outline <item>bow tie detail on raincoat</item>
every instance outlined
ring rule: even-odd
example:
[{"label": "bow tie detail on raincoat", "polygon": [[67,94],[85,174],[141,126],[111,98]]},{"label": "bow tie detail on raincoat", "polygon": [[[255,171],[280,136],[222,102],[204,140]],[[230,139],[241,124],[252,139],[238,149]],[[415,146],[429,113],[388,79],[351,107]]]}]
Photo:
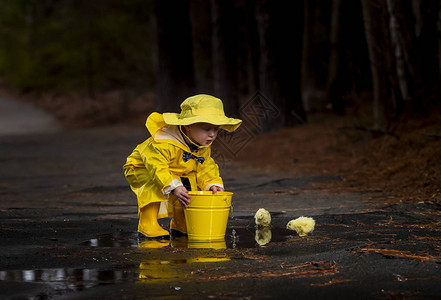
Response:
[{"label": "bow tie detail on raincoat", "polygon": [[183,155],[183,161],[186,162],[190,159],[192,158],[196,159],[199,163],[203,164],[205,160],[205,158],[203,157],[198,157],[188,152],[184,152]]}]

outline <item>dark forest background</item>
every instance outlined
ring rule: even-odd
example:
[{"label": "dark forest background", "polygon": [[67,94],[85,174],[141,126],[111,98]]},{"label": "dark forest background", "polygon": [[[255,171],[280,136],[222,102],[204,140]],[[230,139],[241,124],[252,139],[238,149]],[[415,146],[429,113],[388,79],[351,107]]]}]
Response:
[{"label": "dark forest background", "polygon": [[441,63],[441,8],[439,0],[308,0],[296,1],[248,0],[0,0],[0,76],[2,89],[17,92],[57,114],[60,120],[74,114],[75,103],[82,111],[69,119],[95,118],[98,123],[116,122],[137,114],[145,116],[152,110],[178,112],[180,103],[187,97],[199,93],[213,94],[224,101],[227,115],[240,117],[241,108],[258,93],[278,107],[282,114],[268,125],[268,129],[305,123],[311,113],[327,111],[340,114],[361,110],[370,117],[372,130],[387,131],[391,123],[401,118],[423,117],[437,110],[440,103],[439,94]]}]

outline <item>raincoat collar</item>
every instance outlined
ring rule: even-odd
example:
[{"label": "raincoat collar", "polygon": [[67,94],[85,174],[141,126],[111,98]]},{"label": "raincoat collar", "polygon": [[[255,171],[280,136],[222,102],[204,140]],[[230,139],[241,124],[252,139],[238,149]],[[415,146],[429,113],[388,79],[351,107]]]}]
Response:
[{"label": "raincoat collar", "polygon": [[197,152],[201,147],[201,146],[197,144],[192,142],[188,136],[182,131],[182,127],[180,126],[178,126],[179,131],[184,140],[186,144],[189,148],[191,152]]}]

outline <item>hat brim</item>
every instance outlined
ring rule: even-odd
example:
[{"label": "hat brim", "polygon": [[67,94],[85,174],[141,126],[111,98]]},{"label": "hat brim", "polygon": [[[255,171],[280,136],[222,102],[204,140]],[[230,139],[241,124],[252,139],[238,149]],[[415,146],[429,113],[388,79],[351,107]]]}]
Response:
[{"label": "hat brim", "polygon": [[236,130],[241,124],[243,120],[233,118],[229,118],[225,116],[198,116],[190,117],[183,119],[179,118],[180,114],[174,113],[164,113],[163,116],[164,122],[169,125],[189,125],[197,123],[207,123],[218,126],[222,129],[229,131],[227,132],[232,132]]}]

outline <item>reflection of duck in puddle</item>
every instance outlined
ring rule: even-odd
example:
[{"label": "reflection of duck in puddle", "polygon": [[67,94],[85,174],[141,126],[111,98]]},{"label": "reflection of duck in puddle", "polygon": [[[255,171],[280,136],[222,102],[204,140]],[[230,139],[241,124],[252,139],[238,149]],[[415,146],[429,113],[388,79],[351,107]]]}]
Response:
[{"label": "reflection of duck in puddle", "polygon": [[255,241],[261,246],[263,246],[267,244],[271,241],[272,235],[270,228],[266,227],[267,228],[256,229],[255,236]]}]

